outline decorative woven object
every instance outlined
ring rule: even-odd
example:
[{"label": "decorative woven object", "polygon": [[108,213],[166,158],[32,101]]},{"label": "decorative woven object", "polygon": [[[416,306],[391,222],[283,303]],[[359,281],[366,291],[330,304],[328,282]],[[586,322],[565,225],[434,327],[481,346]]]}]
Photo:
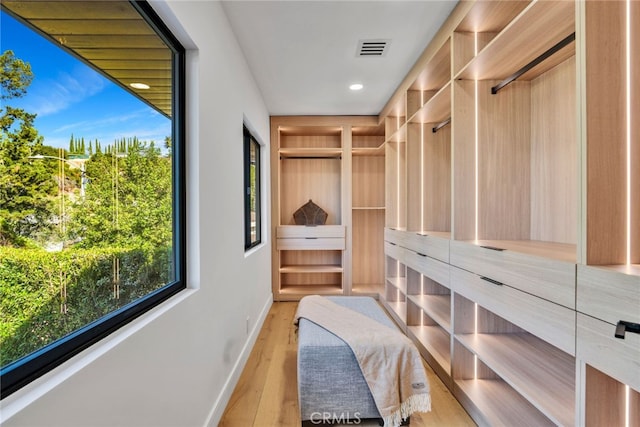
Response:
[{"label": "decorative woven object", "polygon": [[293,214],[295,223],[297,225],[324,225],[327,219],[328,214],[321,208],[317,205],[310,199],[307,203],[302,206]]}]

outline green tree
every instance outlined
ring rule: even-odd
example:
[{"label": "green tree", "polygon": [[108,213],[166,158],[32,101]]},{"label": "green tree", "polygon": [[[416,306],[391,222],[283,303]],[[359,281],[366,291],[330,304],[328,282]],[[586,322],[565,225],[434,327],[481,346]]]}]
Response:
[{"label": "green tree", "polygon": [[0,55],[0,97],[3,105],[0,109],[0,128],[2,132],[0,136],[0,245],[8,245],[21,246],[27,243],[28,239],[50,234],[53,230],[51,195],[56,195],[56,184],[51,178],[55,166],[47,162],[32,161],[29,157],[36,154],[42,154],[44,150],[42,137],[33,125],[36,115],[6,104],[8,100],[24,96],[33,78],[30,65],[15,57],[13,51],[7,50]]},{"label": "green tree", "polygon": [[171,158],[162,156],[160,151],[153,142],[145,143],[136,139],[131,141],[126,155],[121,151],[126,140],[116,141],[114,145],[107,148],[106,153],[98,152],[86,162],[86,170],[89,181],[85,191],[85,197],[76,203],[69,226],[71,237],[78,241],[78,245],[85,248],[114,246],[125,247],[170,247],[172,240],[172,194],[171,175],[172,171]]}]

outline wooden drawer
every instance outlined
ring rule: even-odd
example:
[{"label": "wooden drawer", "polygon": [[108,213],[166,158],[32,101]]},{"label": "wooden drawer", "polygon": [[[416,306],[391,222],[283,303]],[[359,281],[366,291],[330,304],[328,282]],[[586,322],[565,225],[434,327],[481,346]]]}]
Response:
[{"label": "wooden drawer", "polygon": [[306,238],[277,238],[277,250],[345,250],[345,238],[324,238],[308,237]]},{"label": "wooden drawer", "polygon": [[615,338],[615,325],[583,314],[577,313],[577,358],[636,390],[640,391],[640,335],[627,332],[624,339]]},{"label": "wooden drawer", "polygon": [[486,276],[515,288],[532,294],[575,310],[575,294],[576,264],[516,252],[508,250],[494,250],[464,242],[451,241],[450,260],[451,264],[482,276]]},{"label": "wooden drawer", "polygon": [[408,246],[407,245],[406,241],[408,232],[391,228],[385,227],[384,232],[384,238],[385,242],[389,242],[404,247]]},{"label": "wooden drawer", "polygon": [[413,232],[408,232],[406,238],[406,247],[411,250],[420,253],[447,263],[449,262],[450,239],[431,235],[426,235]]},{"label": "wooden drawer", "polygon": [[276,227],[276,238],[280,239],[285,238],[345,238],[345,226],[341,225],[302,226],[290,225],[292,226],[280,226]]},{"label": "wooden drawer", "polygon": [[578,265],[577,278],[577,311],[587,314],[615,325],[620,320],[636,323],[640,323],[640,271],[634,271],[631,266],[625,271],[621,271],[626,267],[613,268]]},{"label": "wooden drawer", "polygon": [[455,292],[476,303],[490,311],[571,355],[575,355],[575,311],[519,290],[505,284],[496,284],[486,280],[477,275],[461,269],[451,266],[451,289]]},{"label": "wooden drawer", "polygon": [[450,280],[449,265],[437,260],[415,252],[410,250],[404,249],[405,253],[404,257],[406,265],[414,270],[446,287],[450,288]]},{"label": "wooden drawer", "polygon": [[398,245],[387,242],[384,242],[384,249],[385,255],[390,257],[402,263],[406,263],[405,258],[404,260],[406,254],[404,249]]},{"label": "wooden drawer", "polygon": [[395,259],[419,273],[428,277],[446,287],[450,287],[449,265],[427,256],[385,241],[385,254]]}]

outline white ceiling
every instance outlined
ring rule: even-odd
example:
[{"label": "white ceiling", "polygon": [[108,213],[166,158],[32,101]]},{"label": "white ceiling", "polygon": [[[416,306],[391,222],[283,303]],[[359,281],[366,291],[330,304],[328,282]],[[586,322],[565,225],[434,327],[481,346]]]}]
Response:
[{"label": "white ceiling", "polygon": [[[452,0],[377,1],[373,0],[347,1],[304,0],[300,1],[248,1],[229,0],[221,2],[259,86],[271,115],[366,115],[379,113],[457,3]],[[357,44],[360,39],[390,39],[386,55],[382,57],[356,57]],[[348,86],[355,82],[361,82],[365,88],[357,92],[349,91]]]}]

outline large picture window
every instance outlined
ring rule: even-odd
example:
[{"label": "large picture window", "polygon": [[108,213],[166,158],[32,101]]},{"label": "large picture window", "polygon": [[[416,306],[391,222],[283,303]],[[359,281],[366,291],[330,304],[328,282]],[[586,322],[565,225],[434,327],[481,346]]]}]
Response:
[{"label": "large picture window", "polygon": [[245,218],[245,249],[249,249],[257,245],[261,242],[261,208],[260,185],[260,145],[245,126],[243,130],[244,136],[244,196]]},{"label": "large picture window", "polygon": [[0,159],[0,355],[2,398],[7,396],[185,288],[184,73],[185,55],[182,47],[146,2],[118,0],[101,2],[14,1],[1,3],[1,53]]}]

